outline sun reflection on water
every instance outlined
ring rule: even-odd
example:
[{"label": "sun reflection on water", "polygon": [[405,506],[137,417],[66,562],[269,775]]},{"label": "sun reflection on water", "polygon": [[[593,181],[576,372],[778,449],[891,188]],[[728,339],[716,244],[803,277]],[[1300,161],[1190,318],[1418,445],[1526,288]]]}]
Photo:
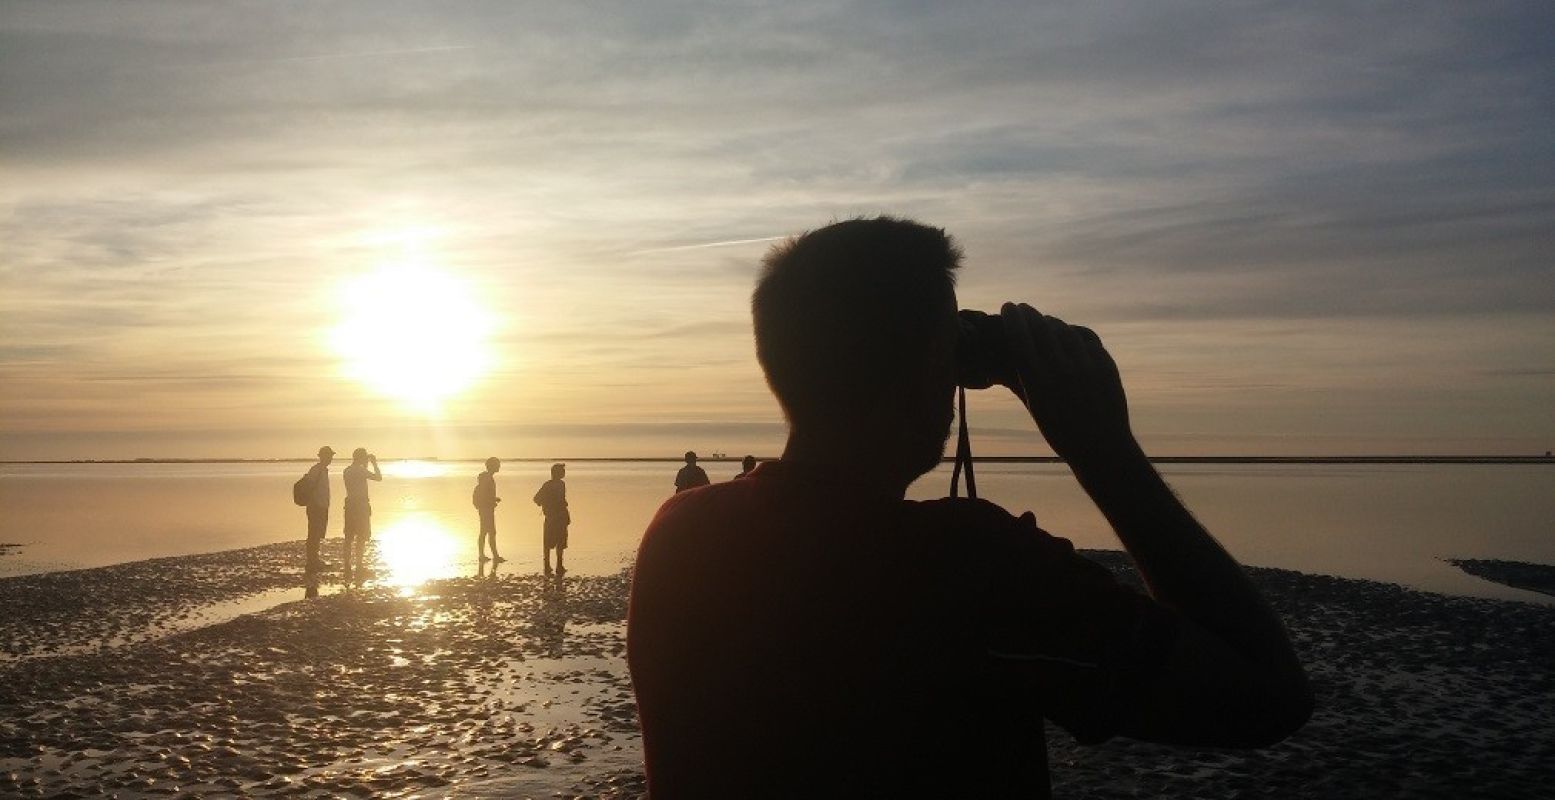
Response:
[{"label": "sun reflection on water", "polygon": [[414,512],[402,516],[380,532],[374,532],[379,568],[377,582],[399,588],[402,596],[414,595],[419,586],[430,580],[452,576],[458,573],[458,548],[451,533],[429,513]]},{"label": "sun reflection on water", "polygon": [[383,463],[382,472],[386,477],[405,478],[424,478],[441,477],[450,473],[450,466],[433,461],[410,459]]}]

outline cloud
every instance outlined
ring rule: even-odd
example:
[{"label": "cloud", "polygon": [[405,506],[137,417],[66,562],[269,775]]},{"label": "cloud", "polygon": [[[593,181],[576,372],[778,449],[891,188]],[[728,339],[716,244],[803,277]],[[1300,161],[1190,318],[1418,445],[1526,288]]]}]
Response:
[{"label": "cloud", "polygon": [[[996,4],[756,3],[713,9],[682,2],[612,8],[394,2],[187,4],[183,2],[16,4],[0,22],[0,331],[21,350],[0,351],[0,369],[150,384],[163,375],[230,375],[190,394],[211,409],[294,402],[291,387],[271,398],[236,377],[274,375],[277,385],[336,380],[314,333],[336,313],[335,283],[399,255],[367,234],[429,225],[446,231],[425,256],[469,279],[504,320],[502,397],[561,397],[563,377],[571,402],[613,408],[624,379],[667,408],[749,409],[762,388],[751,358],[745,311],[756,263],[770,241],[842,217],[891,211],[946,226],[969,251],[961,296],[971,305],[1025,297],[1059,313],[1161,338],[1197,325],[1221,325],[1222,341],[1192,343],[1207,362],[1252,321],[1361,323],[1456,318],[1523,326],[1555,309],[1555,82],[1555,7],[1539,2],[1308,3]],[[113,408],[85,403],[74,411],[84,430],[113,417]],[[1226,385],[1265,386],[1264,375],[1215,377]],[[1487,352],[1498,338],[1471,326],[1464,334]],[[1345,380],[1313,368],[1304,381]]]}]

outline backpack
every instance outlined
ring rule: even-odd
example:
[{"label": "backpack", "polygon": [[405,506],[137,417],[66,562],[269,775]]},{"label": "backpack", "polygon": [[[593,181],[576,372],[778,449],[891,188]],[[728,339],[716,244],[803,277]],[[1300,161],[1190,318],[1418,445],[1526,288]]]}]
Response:
[{"label": "backpack", "polygon": [[481,478],[488,474],[483,472],[478,475],[476,484],[472,491],[472,505],[478,509],[494,508],[496,504],[494,501],[495,493],[493,483],[493,488],[485,492],[482,491],[482,483]]},{"label": "backpack", "polygon": [[293,499],[295,504],[299,506],[308,506],[314,496],[315,481],[310,481],[311,474],[311,470],[294,483],[293,490]]}]

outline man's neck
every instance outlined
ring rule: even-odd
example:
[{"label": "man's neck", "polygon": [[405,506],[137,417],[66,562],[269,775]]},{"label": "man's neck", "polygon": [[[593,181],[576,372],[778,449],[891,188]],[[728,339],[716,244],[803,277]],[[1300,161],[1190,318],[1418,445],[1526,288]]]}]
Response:
[{"label": "man's neck", "polygon": [[904,474],[900,466],[907,460],[898,454],[899,440],[877,441],[855,436],[818,435],[810,436],[791,430],[781,461],[794,464],[828,477],[831,482],[853,486],[863,491],[899,499],[905,496],[907,488],[917,476]]}]

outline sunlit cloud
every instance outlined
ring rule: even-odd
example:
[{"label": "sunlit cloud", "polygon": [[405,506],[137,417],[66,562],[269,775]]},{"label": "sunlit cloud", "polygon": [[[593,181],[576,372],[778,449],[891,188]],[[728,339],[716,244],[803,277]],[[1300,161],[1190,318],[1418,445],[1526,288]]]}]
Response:
[{"label": "sunlit cloud", "polygon": [[[193,25],[184,4],[13,3],[0,26],[0,457],[98,455],[92,440],[122,455],[287,455],[332,431],[384,430],[417,455],[433,454],[427,408],[476,452],[558,452],[540,429],[612,431],[622,453],[674,451],[672,437],[633,426],[772,426],[780,419],[753,361],[746,308],[758,260],[772,241],[846,216],[891,212],[946,226],[967,249],[961,300],[986,309],[1012,297],[1097,326],[1131,375],[1142,436],[1254,441],[1264,427],[1322,442],[1386,435],[1402,442],[1543,442],[1555,437],[1546,409],[1554,403],[1555,183],[1547,132],[1555,121],[1553,7],[1535,2],[1385,6],[1196,3],[883,7],[824,3],[755,4],[727,14],[675,3],[614,9],[337,3],[310,9],[305,35],[289,5],[207,6]],[[343,325],[338,287],[397,262],[453,276],[489,316],[449,312],[450,324],[427,325],[428,289],[356,304],[380,316]],[[733,448],[782,446],[780,428],[750,428]],[[990,428],[1019,428],[1019,410],[995,401],[983,416]],[[482,330],[490,350],[476,365],[458,363]],[[342,370],[340,344],[358,352]],[[454,337],[428,345],[428,328]],[[607,436],[579,439],[608,450]]]}]

